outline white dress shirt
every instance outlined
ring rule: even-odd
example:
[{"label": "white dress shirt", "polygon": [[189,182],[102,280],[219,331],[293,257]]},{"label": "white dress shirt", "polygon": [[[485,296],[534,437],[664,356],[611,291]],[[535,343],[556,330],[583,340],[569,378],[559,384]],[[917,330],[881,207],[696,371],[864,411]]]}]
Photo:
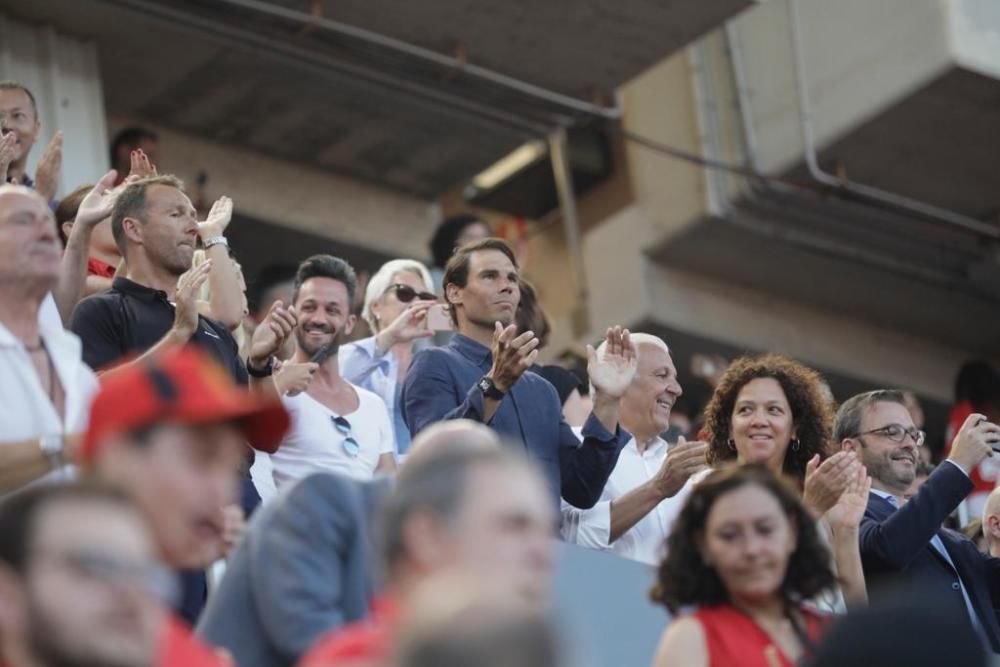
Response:
[{"label": "white dress shirt", "polygon": [[[275,487],[279,489],[313,472],[324,471],[337,472],[361,480],[371,480],[381,455],[394,452],[393,432],[384,403],[377,395],[362,388],[352,385],[359,399],[359,407],[351,413],[339,415],[304,392],[296,396],[283,396],[282,401],[291,416],[291,428],[276,452],[270,455]],[[352,436],[361,448],[357,456],[351,456],[344,445],[346,437],[334,424],[334,417],[343,417],[349,422]]]},{"label": "white dress shirt", "polygon": [[[31,358],[23,343],[5,326],[0,322],[0,433],[0,444],[26,441],[46,435],[66,435],[83,433],[87,427],[90,404],[98,389],[98,382],[93,372],[82,360],[82,346],[78,337],[63,328],[50,295],[42,304],[39,316],[40,333],[52,362],[55,374],[62,386],[65,396],[63,417],[59,416],[39,377]],[[72,474],[72,467],[66,466],[47,475],[41,479],[47,481],[69,478]]]},{"label": "white dress shirt", "polygon": [[665,540],[693,484],[690,479],[677,494],[660,502],[654,509],[614,542],[609,543],[611,523],[611,505],[613,501],[652,479],[661,468],[667,456],[669,445],[661,438],[657,438],[640,454],[633,437],[625,446],[597,504],[589,510],[582,510],[562,501],[562,536],[565,541],[596,549],[609,551],[630,559],[654,565],[658,564],[665,554]]}]

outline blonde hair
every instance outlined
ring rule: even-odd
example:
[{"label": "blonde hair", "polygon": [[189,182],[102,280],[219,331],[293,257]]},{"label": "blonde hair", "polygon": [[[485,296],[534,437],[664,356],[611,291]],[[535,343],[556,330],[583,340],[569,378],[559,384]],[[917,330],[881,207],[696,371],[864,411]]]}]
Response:
[{"label": "blonde hair", "polygon": [[410,272],[419,275],[424,283],[427,291],[432,293],[435,291],[429,271],[423,264],[415,260],[407,259],[396,259],[386,263],[372,276],[367,285],[362,313],[362,317],[373,332],[378,332],[380,329],[371,307],[381,298],[391,285],[395,276],[403,272]]}]

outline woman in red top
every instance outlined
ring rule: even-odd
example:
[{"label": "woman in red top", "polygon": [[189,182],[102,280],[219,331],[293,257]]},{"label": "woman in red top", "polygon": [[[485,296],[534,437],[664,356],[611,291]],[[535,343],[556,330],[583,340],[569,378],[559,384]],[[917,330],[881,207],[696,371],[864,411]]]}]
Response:
[{"label": "woman in red top", "polygon": [[791,667],[810,651],[825,626],[825,618],[801,603],[836,584],[828,551],[821,542],[814,521],[793,490],[763,465],[755,464],[716,470],[693,489],[668,538],[667,557],[661,565],[652,597],[674,613],[694,608],[692,613],[678,617],[667,629],[654,662],[655,667]]}]

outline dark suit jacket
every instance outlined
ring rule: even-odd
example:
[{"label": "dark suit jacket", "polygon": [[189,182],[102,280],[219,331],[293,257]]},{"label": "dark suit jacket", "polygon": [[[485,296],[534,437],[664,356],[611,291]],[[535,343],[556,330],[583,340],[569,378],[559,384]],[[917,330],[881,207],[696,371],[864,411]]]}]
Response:
[{"label": "dark suit jacket", "polygon": [[340,626],[367,617],[375,583],[372,572],[376,562],[372,549],[371,522],[377,505],[391,485],[388,479],[361,482],[331,473],[317,473],[304,478],[255,513],[238,548],[228,562],[225,576],[210,598],[196,631],[210,643],[230,651],[239,667],[277,667],[293,665],[318,637]]},{"label": "dark suit jacket", "polygon": [[[593,507],[598,500],[623,448],[630,436],[621,428],[611,434],[592,414],[582,429],[582,444],[562,417],[562,407],[555,389],[544,379],[530,371],[524,373],[503,399],[488,425],[506,438],[523,443],[531,457],[539,462],[555,497],[561,497],[574,506],[585,509]],[[416,355],[404,381],[401,398],[404,418],[413,436],[432,424],[442,420],[463,418],[483,422],[484,399],[476,384],[490,369],[492,361],[489,349],[465,336],[456,333],[446,347],[423,350]]]},{"label": "dark suit jacket", "polygon": [[[1000,652],[1000,629],[994,609],[1000,605],[1000,560],[980,553],[972,542],[959,533],[941,527],[943,522],[973,488],[971,480],[956,466],[946,461],[934,471],[916,495],[897,510],[890,502],[874,494],[870,495],[868,505],[860,527],[860,546],[863,565],[870,596],[874,599],[880,596],[880,589],[890,583],[914,588],[950,607],[956,618],[967,618],[966,605],[958,582],[960,578],[966,589],[994,652]],[[939,535],[954,563],[954,567],[929,543],[935,534]]]}]

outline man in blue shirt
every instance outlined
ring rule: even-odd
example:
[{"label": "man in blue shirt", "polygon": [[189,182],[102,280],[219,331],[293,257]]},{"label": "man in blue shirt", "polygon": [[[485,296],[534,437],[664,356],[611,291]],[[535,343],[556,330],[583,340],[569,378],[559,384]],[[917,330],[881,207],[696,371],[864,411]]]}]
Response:
[{"label": "man in blue shirt", "polygon": [[599,360],[592,346],[588,346],[588,370],[594,390],[594,410],[582,429],[582,444],[563,419],[558,395],[550,383],[528,370],[537,357],[538,339],[532,331],[517,332],[514,322],[520,296],[517,260],[505,241],[493,238],[467,244],[456,251],[446,268],[443,283],[456,334],[446,347],[424,350],[415,356],[404,382],[401,398],[406,422],[413,436],[432,424],[445,419],[469,419],[482,422],[510,440],[523,443],[531,457],[540,463],[554,494],[581,508],[591,508],[597,501],[629,436],[618,425],[619,400],[629,385],[636,369],[636,353],[627,330],[616,327],[607,331],[607,351]]}]

